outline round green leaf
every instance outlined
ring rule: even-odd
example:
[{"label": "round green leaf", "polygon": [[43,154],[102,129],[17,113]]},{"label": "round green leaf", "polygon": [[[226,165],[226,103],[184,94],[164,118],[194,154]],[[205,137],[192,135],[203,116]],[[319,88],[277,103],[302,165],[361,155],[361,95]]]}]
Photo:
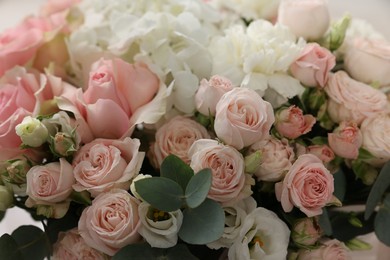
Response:
[{"label": "round green leaf", "polygon": [[212,174],[210,169],[203,169],[193,176],[189,182],[186,188],[185,192],[186,204],[191,208],[195,208],[199,206],[206,198],[210,189],[211,185],[212,178]]},{"label": "round green leaf", "polygon": [[167,212],[175,211],[179,209],[182,205],[184,194],[184,192],[180,185],[170,179],[162,177],[153,177],[151,178],[146,178],[135,182],[135,187],[138,194],[147,202],[153,207],[159,210]]},{"label": "round green leaf", "polygon": [[21,252],[18,248],[18,245],[14,239],[9,234],[5,234],[0,237],[0,259],[5,260],[22,260],[23,258]]},{"label": "round green leaf", "polygon": [[375,232],[379,240],[388,246],[390,246],[390,231],[389,233],[390,227],[390,194],[388,194],[385,199],[384,204],[379,210],[376,217],[374,222]]},{"label": "round green leaf", "polygon": [[343,201],[345,196],[347,183],[346,182],[346,178],[344,173],[341,168],[334,174],[333,173],[334,181],[334,193],[333,193],[341,202]]},{"label": "round green leaf", "polygon": [[175,155],[171,154],[164,159],[160,167],[160,173],[161,177],[169,178],[177,183],[181,186],[183,190],[185,190],[187,185],[190,180],[194,175],[194,172],[190,166],[188,165],[178,157]]},{"label": "round green leaf", "polygon": [[15,240],[22,254],[24,259],[44,259],[48,255],[50,251],[49,244],[46,234],[42,230],[35,226],[30,225],[28,226],[21,226],[15,230],[12,234],[12,236]]},{"label": "round green leaf", "polygon": [[332,235],[333,232],[331,223],[329,217],[328,212],[326,208],[323,208],[323,213],[319,216],[319,220],[318,222],[320,226],[324,231],[325,234],[329,236]]},{"label": "round green leaf", "polygon": [[179,232],[179,237],[184,241],[191,244],[204,244],[209,243],[218,239],[223,234],[225,221],[225,217],[224,212],[221,206],[216,202],[207,198],[199,207],[193,209],[189,208],[185,209],[183,213],[183,221],[182,226]]}]

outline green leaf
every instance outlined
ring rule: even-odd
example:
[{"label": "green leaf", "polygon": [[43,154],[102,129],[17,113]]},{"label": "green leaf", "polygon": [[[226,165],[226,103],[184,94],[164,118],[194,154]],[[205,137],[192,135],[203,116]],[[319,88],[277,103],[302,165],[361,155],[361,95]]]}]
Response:
[{"label": "green leaf", "polygon": [[160,173],[161,177],[169,178],[177,183],[181,186],[183,190],[185,190],[190,179],[194,176],[194,172],[190,166],[188,165],[178,157],[176,155],[170,154],[172,155],[167,156],[163,161],[160,168]]},{"label": "green leaf", "polygon": [[185,209],[183,213],[183,221],[182,226],[179,232],[179,237],[184,241],[191,244],[205,244],[216,240],[222,236],[224,229],[225,221],[225,217],[224,212],[221,206],[216,202],[207,198],[199,207],[193,209],[189,208]]},{"label": "green leaf", "polygon": [[158,259],[158,256],[163,254],[163,249],[156,248],[152,248],[149,244],[145,243],[141,243],[143,244],[131,244],[126,246],[122,248],[113,256],[112,260],[126,260],[130,259],[135,260],[141,260],[148,259],[152,260],[154,259]]},{"label": "green leaf", "polygon": [[328,143],[328,139],[325,137],[318,136],[311,139],[312,144],[317,145],[323,145]]},{"label": "green leaf", "polygon": [[172,180],[167,178],[161,177],[153,177],[139,180],[135,183],[135,187],[139,195],[147,202],[153,207],[159,210],[167,212],[175,211],[179,209],[182,205],[184,196],[184,192],[180,185]]},{"label": "green leaf", "polygon": [[375,156],[373,155],[367,150],[363,148],[360,148],[359,150],[358,159],[363,160],[367,160],[375,158]]},{"label": "green leaf", "polygon": [[168,249],[167,256],[168,259],[171,260],[184,260],[182,259],[189,260],[194,260],[198,259],[198,258],[191,254],[191,253],[186,245],[182,244],[177,244],[175,247]]},{"label": "green leaf", "polygon": [[0,259],[5,260],[22,260],[23,258],[21,253],[18,248],[18,245],[14,239],[8,234],[3,234],[0,238]]},{"label": "green leaf", "polygon": [[35,226],[29,225],[27,226],[21,226],[15,230],[12,234],[12,236],[15,240],[22,254],[24,259],[44,259],[48,255],[50,251],[50,247],[47,236],[42,230]]},{"label": "green leaf", "polygon": [[347,183],[346,184],[346,179],[345,174],[340,167],[339,169],[334,175],[333,173],[334,181],[334,193],[333,193],[342,203],[343,201],[345,196]]},{"label": "green leaf", "polygon": [[187,206],[191,208],[195,208],[199,206],[206,198],[210,189],[211,185],[212,177],[212,173],[210,169],[203,169],[193,176],[187,186],[185,192],[185,197]]},{"label": "green leaf", "polygon": [[379,210],[375,219],[374,225],[375,227],[375,233],[380,241],[387,245],[388,246],[390,246],[390,231],[389,233],[390,227],[390,194],[388,194],[385,199],[383,205]]},{"label": "green leaf", "polygon": [[331,236],[333,232],[331,223],[329,218],[328,213],[326,208],[323,208],[323,214],[319,216],[319,224],[322,229],[326,235]]},{"label": "green leaf", "polygon": [[377,205],[381,200],[384,193],[390,185],[390,161],[388,161],[382,168],[371,190],[366,203],[365,219],[367,220],[371,215],[374,211]]}]

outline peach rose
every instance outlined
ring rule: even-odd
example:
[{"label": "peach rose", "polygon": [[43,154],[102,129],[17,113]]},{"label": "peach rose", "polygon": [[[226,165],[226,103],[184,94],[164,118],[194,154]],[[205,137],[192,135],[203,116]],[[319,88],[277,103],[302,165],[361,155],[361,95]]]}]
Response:
[{"label": "peach rose", "polygon": [[375,115],[386,110],[387,106],[387,98],[385,94],[378,90],[373,88],[370,86],[360,82],[356,81],[349,77],[347,73],[343,71],[339,71],[330,75],[327,86],[324,88],[329,98],[328,103],[327,110],[332,120],[338,123],[342,121],[355,121],[359,126],[365,118],[374,116]]},{"label": "peach rose", "polygon": [[321,47],[318,43],[308,43],[305,47],[300,55],[296,60],[290,67],[292,75],[296,78],[303,84],[310,87],[316,87],[314,86],[324,87],[326,84],[328,79],[328,75],[331,70],[336,64],[336,60],[334,55],[330,51],[325,48]]},{"label": "peach rose", "polygon": [[235,88],[225,94],[224,94],[218,103],[217,103],[214,127],[216,134],[223,142],[234,147],[239,150],[264,139],[268,138],[270,129],[275,120],[271,104],[263,100],[256,91],[246,88]]},{"label": "peach rose", "polygon": [[92,197],[95,197],[102,192],[106,192],[114,188],[119,188],[128,189],[131,180],[139,173],[145,153],[139,152],[140,142],[138,139],[132,139],[128,137],[123,140],[97,139],[85,145],[79,150],[74,158],[72,163],[74,167],[74,175],[77,182],[72,187],[79,192],[85,190],[91,193]]},{"label": "peach rose", "polygon": [[390,160],[390,138],[389,134],[390,128],[390,115],[386,114],[379,114],[373,117],[365,119],[362,124],[360,129],[363,138],[362,147],[371,153],[374,157],[376,158],[369,162],[375,166],[379,166],[386,162],[386,161]]},{"label": "peach rose", "polygon": [[57,242],[53,245],[53,260],[61,260],[65,259],[69,260],[88,259],[104,260],[108,258],[102,253],[97,250],[92,248],[88,246],[80,235],[77,228],[75,228],[65,232],[60,232]]},{"label": "peach rose", "polygon": [[328,163],[334,159],[335,157],[335,155],[332,149],[327,145],[311,145],[306,148],[306,153],[315,155],[316,156],[324,163]]},{"label": "peach rose", "polygon": [[249,175],[244,172],[245,168],[244,159],[242,155],[237,150],[232,147],[221,144],[216,140],[202,139],[194,142],[188,153],[191,160],[191,168],[196,172],[200,171],[201,169],[210,168],[212,172],[212,184],[208,196],[211,199],[226,204],[231,204],[237,201],[250,196],[252,194],[251,185],[254,185],[254,181]]},{"label": "peach rose", "polygon": [[344,62],[346,71],[356,80],[369,84],[378,82],[381,86],[390,85],[390,43],[384,41],[364,39],[365,38],[358,38],[353,40],[347,49]]},{"label": "peach rose", "polygon": [[334,180],[332,175],[325,167],[322,162],[317,156],[310,154],[303,154],[294,163],[286,175],[283,181],[275,184],[275,192],[277,199],[281,202],[284,212],[290,212],[295,205],[298,208],[309,217],[320,215],[324,206],[332,200],[334,188]]},{"label": "peach rose", "polygon": [[298,37],[302,37],[308,40],[315,40],[320,38],[324,35],[328,28],[330,23],[330,16],[328,8],[327,0],[282,0],[279,7],[278,13],[278,17],[277,22],[278,22],[289,27],[292,32]]},{"label": "peach rose", "polygon": [[199,88],[195,95],[195,102],[197,110],[204,115],[209,116],[215,116],[217,103],[224,94],[233,89],[232,82],[228,79],[224,77],[217,75],[213,75],[208,82],[205,78],[201,80]]},{"label": "peach rose", "polygon": [[258,166],[254,174],[257,177],[258,181],[277,181],[281,180],[290,168],[292,164],[295,159],[295,155],[293,149],[289,145],[287,140],[285,139],[280,140],[273,137],[267,139],[256,143],[250,146],[248,154],[251,154],[258,151],[260,152],[260,159],[258,163]]},{"label": "peach rose", "polygon": [[310,250],[311,249],[301,249],[298,253],[298,260],[304,260],[323,259],[346,260],[352,259],[351,258],[348,253],[348,249],[346,247],[343,243],[335,239],[326,242],[322,244],[319,248]]},{"label": "peach rose", "polygon": [[311,115],[304,115],[301,109],[295,106],[291,106],[287,108],[283,108],[276,112],[276,118],[275,127],[278,132],[283,136],[292,139],[298,138],[300,136],[309,132],[312,128],[316,121],[315,117]]},{"label": "peach rose", "polygon": [[177,156],[189,165],[190,159],[188,155],[188,151],[192,144],[197,140],[210,138],[210,137],[205,127],[204,127],[195,121],[187,117],[181,116],[176,116],[159,128],[158,129],[155,135],[156,140],[151,146],[149,156],[152,160],[153,163],[156,168],[159,168],[162,162],[168,155],[173,154]]},{"label": "peach rose", "polygon": [[362,140],[363,140],[361,132],[355,122],[348,122],[344,121],[335,129],[334,129],[332,133],[328,133],[328,141],[330,146],[335,153],[339,156],[349,159],[356,159],[359,153],[359,149],[362,144]]},{"label": "peach rose", "polygon": [[93,200],[92,205],[86,208],[82,213],[78,223],[78,227],[80,235],[89,246],[102,252],[110,256],[112,256],[123,247],[129,244],[137,243],[141,241],[141,237],[138,232],[141,223],[138,214],[138,209],[139,201],[130,195],[127,191],[119,189],[114,189],[107,193],[101,193]]}]

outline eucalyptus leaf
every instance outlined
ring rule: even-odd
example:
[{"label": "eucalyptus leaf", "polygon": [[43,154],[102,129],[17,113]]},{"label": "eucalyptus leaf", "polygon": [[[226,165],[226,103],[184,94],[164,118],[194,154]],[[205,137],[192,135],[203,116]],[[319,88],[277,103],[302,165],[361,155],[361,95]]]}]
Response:
[{"label": "eucalyptus leaf", "polygon": [[326,235],[331,236],[333,232],[331,223],[329,217],[328,212],[326,208],[323,208],[323,213],[319,216],[319,220],[318,222],[320,226]]},{"label": "eucalyptus leaf", "polygon": [[171,179],[177,183],[181,186],[183,190],[185,190],[187,185],[190,180],[194,175],[194,172],[190,166],[188,165],[178,157],[175,155],[171,154],[164,159],[160,167],[160,173],[161,177],[163,177]]},{"label": "eucalyptus leaf", "polygon": [[24,259],[43,259],[49,254],[50,250],[50,246],[46,234],[39,228],[35,226],[30,225],[26,226],[21,226],[14,231],[11,236],[14,238],[19,248]]},{"label": "eucalyptus leaf", "polygon": [[374,212],[375,208],[381,200],[383,195],[387,189],[390,185],[390,161],[388,161],[382,168],[375,182],[372,187],[367,200],[366,204],[365,219],[367,220],[371,215]]},{"label": "eucalyptus leaf", "polygon": [[345,174],[341,168],[339,168],[339,169],[334,175],[333,173],[334,181],[334,192],[333,194],[342,202],[343,202],[345,195],[347,186]]},{"label": "eucalyptus leaf", "polygon": [[14,239],[13,237],[8,234],[3,234],[0,238],[0,259],[5,260],[22,260],[23,258],[21,252],[18,247],[18,245]]},{"label": "eucalyptus leaf", "polygon": [[172,260],[184,260],[182,259],[189,260],[194,260],[198,259],[198,258],[191,254],[191,253],[186,245],[182,244],[177,244],[175,247],[168,249],[167,254],[167,259]]},{"label": "eucalyptus leaf", "polygon": [[374,225],[375,227],[375,233],[380,241],[387,245],[388,246],[390,246],[390,231],[389,233],[390,227],[390,194],[388,194],[385,199],[383,205],[379,210],[375,219]]},{"label": "eucalyptus leaf", "polygon": [[184,192],[180,185],[174,181],[168,178],[160,177],[153,177],[139,180],[135,183],[135,187],[138,194],[147,202],[153,207],[159,210],[167,212],[175,211],[179,209],[182,205],[184,196]]},{"label": "eucalyptus leaf", "polygon": [[195,208],[199,206],[206,198],[210,189],[211,185],[212,177],[212,173],[210,169],[203,169],[193,176],[187,186],[185,192],[185,197],[187,206],[191,208]]},{"label": "eucalyptus leaf", "polygon": [[135,260],[141,260],[148,259],[152,260],[155,259],[159,259],[158,257],[159,255],[163,255],[163,249],[156,248],[152,248],[149,244],[145,243],[141,243],[143,244],[131,244],[126,246],[122,248],[113,256],[112,260],[126,260],[130,259]]},{"label": "eucalyptus leaf", "polygon": [[221,206],[216,202],[210,199],[206,199],[199,207],[193,209],[189,208],[185,209],[183,213],[183,221],[182,226],[179,232],[179,237],[184,241],[190,244],[206,244],[216,240],[220,238],[223,233],[224,229],[225,221],[225,217],[224,212]]}]

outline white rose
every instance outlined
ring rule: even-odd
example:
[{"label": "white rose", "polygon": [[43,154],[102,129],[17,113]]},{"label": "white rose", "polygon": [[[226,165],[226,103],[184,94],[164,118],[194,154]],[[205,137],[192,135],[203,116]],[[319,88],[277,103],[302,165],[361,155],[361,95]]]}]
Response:
[{"label": "white rose", "polygon": [[281,220],[278,217],[275,213],[264,208],[259,207],[250,213],[245,219],[240,232],[239,236],[234,243],[229,249],[228,256],[230,260],[247,259],[260,259],[264,260],[279,259],[286,259],[288,245],[289,243],[290,231],[286,224]]},{"label": "white rose", "polygon": [[163,248],[167,248],[175,246],[177,243],[178,237],[178,233],[181,227],[183,219],[183,215],[180,209],[176,211],[172,212],[165,212],[154,209],[146,202],[142,202],[139,206],[138,209],[141,225],[139,231],[138,231],[141,235],[152,247]]},{"label": "white rose", "polygon": [[30,117],[32,116],[28,116],[24,118],[22,122],[15,127],[16,133],[21,139],[23,143],[24,144],[33,147],[38,147],[45,143],[48,138],[48,131],[46,127],[42,124],[40,120]]}]

